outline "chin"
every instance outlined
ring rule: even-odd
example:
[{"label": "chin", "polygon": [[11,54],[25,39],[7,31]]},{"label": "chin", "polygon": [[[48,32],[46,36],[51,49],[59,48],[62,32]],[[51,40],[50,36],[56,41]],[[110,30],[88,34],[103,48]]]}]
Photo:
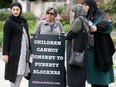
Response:
[{"label": "chin", "polygon": [[15,15],[13,16],[18,17],[20,15]]}]

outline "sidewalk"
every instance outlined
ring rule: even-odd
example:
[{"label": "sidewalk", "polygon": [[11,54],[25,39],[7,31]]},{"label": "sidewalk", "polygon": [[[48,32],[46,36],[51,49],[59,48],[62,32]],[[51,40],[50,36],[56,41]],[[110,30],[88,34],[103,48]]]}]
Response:
[{"label": "sidewalk", "polygon": [[[1,58],[1,51],[0,54],[0,87],[10,87],[9,81],[4,80],[4,69],[5,65]],[[28,87],[28,82],[24,77],[23,80],[22,79],[20,87]],[[116,80],[115,83],[110,84],[110,86],[108,87],[116,87]],[[114,62],[116,65],[116,52],[113,58],[114,58]],[[89,85],[87,82],[86,87],[91,87],[90,84]],[[115,70],[115,80],[116,78],[116,68]]]},{"label": "sidewalk", "polygon": [[[2,60],[1,57],[1,51],[0,54],[0,87],[10,87],[9,81],[5,80],[4,79],[4,70],[5,64]],[[27,80],[23,78],[22,83],[21,81],[21,86],[19,87],[28,87],[28,81]]]}]

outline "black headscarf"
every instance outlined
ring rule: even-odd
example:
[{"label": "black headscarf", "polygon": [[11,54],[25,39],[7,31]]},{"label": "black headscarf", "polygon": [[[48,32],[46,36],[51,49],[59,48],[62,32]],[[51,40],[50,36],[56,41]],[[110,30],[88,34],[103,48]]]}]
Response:
[{"label": "black headscarf", "polygon": [[11,6],[11,10],[14,6],[18,6],[20,8],[20,12],[19,16],[15,17],[17,16],[15,16],[11,13],[13,15],[11,15],[8,17],[18,22],[22,23],[26,22],[26,19],[25,19],[21,16],[22,12],[22,5],[18,2],[16,1],[12,3]]},{"label": "black headscarf", "polygon": [[98,9],[97,5],[95,1],[96,0],[84,0],[83,3],[83,4],[87,4],[89,6],[89,10],[87,15],[87,19],[92,21],[92,19],[93,21],[95,16],[94,15]]},{"label": "black headscarf", "polygon": [[[93,33],[94,37],[94,61],[96,68],[102,70],[106,72],[109,71],[109,68],[110,70],[113,64],[113,62],[112,57],[115,51],[115,49],[112,39],[109,32],[109,34],[107,33],[106,35],[105,31],[110,31],[109,26],[109,22],[111,22],[111,21],[107,15],[103,10],[98,9],[97,5],[95,1],[96,0],[85,0],[83,3],[88,5],[89,6],[89,10],[87,15],[87,19],[88,19],[94,22],[97,20],[96,26],[97,28],[97,32],[95,32]],[[101,18],[99,19],[102,19],[98,21],[97,19]],[[102,32],[99,32],[100,31]]]}]

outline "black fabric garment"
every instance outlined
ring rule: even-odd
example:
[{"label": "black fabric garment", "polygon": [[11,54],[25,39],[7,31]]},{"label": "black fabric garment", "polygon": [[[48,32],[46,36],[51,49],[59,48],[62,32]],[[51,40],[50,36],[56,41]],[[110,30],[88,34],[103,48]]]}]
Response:
[{"label": "black fabric garment", "polygon": [[98,85],[92,84],[92,87],[110,87],[107,85]]},{"label": "black fabric garment", "polygon": [[[67,80],[71,82],[68,82],[68,86],[71,87],[85,87],[86,77],[86,69],[87,71],[86,65],[87,57],[86,59],[87,55],[87,49],[85,49],[85,58],[84,62],[85,60],[84,67],[83,68],[75,66],[71,66],[67,64],[67,75],[68,76]],[[68,61],[70,57],[71,50],[72,46],[71,48],[72,44],[72,42],[73,41],[69,40],[67,42],[67,57],[66,55],[67,59],[67,63],[68,63]]]},{"label": "black fabric garment", "polygon": [[73,50],[79,52],[83,52],[83,51],[87,45],[88,35],[84,29],[80,29],[82,30],[80,31],[75,35],[74,39]]},{"label": "black fabric garment", "polygon": [[109,22],[111,22],[111,21],[107,15],[103,10],[99,10],[95,1],[93,0],[85,0],[83,3],[88,5],[90,8],[88,13],[87,18],[88,19],[94,23],[95,23],[95,24],[97,27],[98,31],[93,33],[94,35],[94,46],[95,50],[94,48],[95,60],[95,65],[97,68],[106,72],[107,71],[110,69],[113,63],[112,58],[113,53],[114,55],[115,50],[113,42],[111,38],[110,33],[109,34],[104,32],[108,30],[106,29],[110,29],[108,28],[109,26]]},{"label": "black fabric garment", "polygon": [[[72,40],[73,37],[74,39],[73,50],[77,52],[83,52],[85,45],[84,43],[88,43],[87,42],[88,36],[85,30],[83,29],[81,29],[78,33],[74,33],[71,29],[69,32],[66,36],[65,39],[68,40]],[[85,40],[86,40],[86,41],[85,42]],[[86,45],[87,45],[88,44],[86,44]]]},{"label": "black fabric garment", "polygon": [[22,23],[26,23],[27,21],[27,20],[23,18],[25,17],[19,16],[21,17],[16,17],[12,15],[11,15],[8,17],[16,21],[17,22]]},{"label": "black fabric garment", "polygon": [[[16,20],[14,17],[10,16],[6,21],[4,25],[3,34],[3,55],[7,55],[9,56],[9,60],[7,64],[6,62],[5,69],[5,79],[11,81],[11,82],[15,82],[17,74],[18,65],[20,54],[21,46],[22,36],[23,30],[23,26],[25,26],[24,27],[26,30],[28,35],[29,45],[29,49],[31,48],[30,43],[29,35],[28,30],[28,26],[27,21],[23,22],[19,21],[20,20]],[[22,23],[23,23],[23,25],[22,27]]]},{"label": "black fabric garment", "polygon": [[97,68],[106,72],[110,69],[113,63],[112,57],[115,51],[115,49],[112,39],[110,35],[110,33],[105,33],[105,30],[106,32],[109,28],[108,29],[109,25],[109,22],[111,22],[111,20],[109,20],[109,18],[104,11],[100,10],[97,10],[94,16],[94,20],[97,20],[99,16],[100,17],[103,19],[100,21],[99,20],[97,24],[96,24],[98,31],[94,33],[94,44],[95,50],[94,48],[95,58],[95,65]]},{"label": "black fabric garment", "polygon": [[102,21],[104,22],[98,22],[100,23],[96,24],[97,28],[97,31],[105,31],[107,28],[108,30],[109,24],[107,21]]},{"label": "black fabric garment", "polygon": [[94,35],[95,41],[94,39],[95,42],[94,43],[95,47],[94,45],[95,50],[94,48],[95,56],[95,66],[99,69],[104,71],[108,71],[111,67],[113,63],[112,57],[115,51],[115,48],[112,40],[110,35],[109,34],[105,34],[96,32]]},{"label": "black fabric garment", "polygon": [[31,48],[29,36],[28,27],[27,20],[22,17],[21,15],[22,11],[22,7],[20,3],[18,2],[13,2],[11,5],[11,10],[14,6],[18,6],[20,9],[20,13],[19,15],[15,17],[11,12],[11,14],[7,20],[6,21],[4,25],[3,32],[3,53],[1,54],[6,55],[8,55],[9,61],[8,59],[8,63],[5,64],[5,76],[4,76],[6,80],[8,80],[14,83],[16,79],[17,75],[18,65],[20,56],[21,44],[23,31],[23,27],[24,27],[26,31],[28,36],[29,48],[30,50]]},{"label": "black fabric garment", "polygon": [[71,30],[70,30],[65,37],[66,40],[72,40],[72,37],[73,39],[76,34],[77,33],[75,33]]}]

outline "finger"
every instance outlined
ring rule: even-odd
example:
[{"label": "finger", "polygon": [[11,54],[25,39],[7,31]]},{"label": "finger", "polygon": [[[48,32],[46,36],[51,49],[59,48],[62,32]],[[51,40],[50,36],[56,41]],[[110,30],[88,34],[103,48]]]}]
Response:
[{"label": "finger", "polygon": [[5,59],[3,58],[4,63],[5,61]]},{"label": "finger", "polygon": [[2,60],[6,63],[8,63],[8,59],[4,59]]}]

